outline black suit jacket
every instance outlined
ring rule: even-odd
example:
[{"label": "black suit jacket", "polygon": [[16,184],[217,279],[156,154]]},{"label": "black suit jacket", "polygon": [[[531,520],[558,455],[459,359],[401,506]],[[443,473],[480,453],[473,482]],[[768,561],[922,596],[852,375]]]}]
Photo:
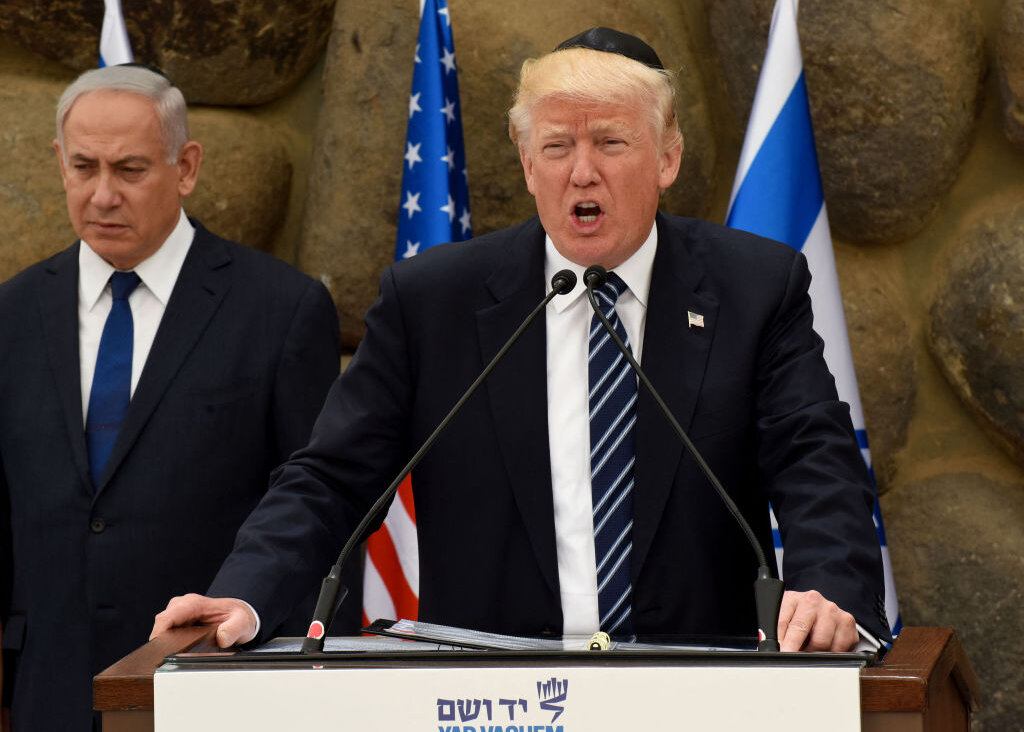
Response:
[{"label": "black suit jacket", "polygon": [[92,723],[91,676],[146,641],[154,617],[174,594],[204,591],[231,546],[237,529],[265,491],[270,470],[308,440],[312,423],[339,368],[340,343],[336,311],[326,288],[275,258],[215,236],[197,224],[195,237],[174,288],[105,472],[97,486],[90,480],[83,426],[78,346],[78,243],[0,285],[0,530],[14,549],[0,578],[10,607],[4,609],[3,642],[15,666],[13,708],[15,730],[89,730]]},{"label": "black suit jacket", "polygon": [[[879,608],[884,590],[879,545],[871,520],[874,491],[856,443],[847,406],[840,402],[822,356],[822,342],[812,329],[806,260],[789,247],[703,221],[658,215],[658,238],[645,329],[642,365],[755,530],[769,558],[772,554],[767,501],[775,506],[785,539],[787,588],[820,590],[882,638],[889,635]],[[304,572],[322,574],[357,521],[544,293],[543,229],[536,220],[465,243],[437,246],[384,272],[379,299],[366,315],[367,333],[351,364],[328,396],[309,445],[275,473],[272,488],[240,532],[239,541],[211,589],[213,594],[245,598],[268,620],[280,617]],[[506,633],[557,634],[562,630],[547,430],[545,349],[559,346],[547,342],[542,318],[525,333],[412,474],[420,549],[420,619]],[[753,551],[646,391],[641,388],[638,421],[632,564],[634,629],[639,633],[755,634],[752,586],[757,571]],[[704,315],[704,328],[688,327],[688,311]]]}]

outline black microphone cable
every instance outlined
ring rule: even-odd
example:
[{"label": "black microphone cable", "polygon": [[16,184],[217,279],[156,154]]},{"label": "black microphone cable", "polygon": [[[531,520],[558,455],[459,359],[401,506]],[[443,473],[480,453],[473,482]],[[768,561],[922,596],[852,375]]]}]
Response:
[{"label": "black microphone cable", "polygon": [[341,583],[341,571],[351,552],[360,541],[368,526],[390,502],[404,479],[421,460],[450,422],[524,332],[555,296],[571,292],[577,283],[577,275],[566,268],[556,273],[551,282],[552,289],[519,326],[413,456],[387,489],[370,508],[346,542],[337,560],[323,581],[312,621],[302,644],[302,653],[319,653],[323,651],[329,624],[348,591]]},{"label": "black microphone cable", "polygon": [[593,290],[602,286],[607,278],[607,271],[601,265],[591,265],[584,273],[583,277],[591,307],[616,345],[623,354],[676,433],[709,481],[742,530],[753,549],[759,565],[754,587],[756,611],[759,628],[758,651],[780,651],[777,628],[784,583],[771,575],[763,549],[745,518],[665,403],[656,389],[603,313]]}]

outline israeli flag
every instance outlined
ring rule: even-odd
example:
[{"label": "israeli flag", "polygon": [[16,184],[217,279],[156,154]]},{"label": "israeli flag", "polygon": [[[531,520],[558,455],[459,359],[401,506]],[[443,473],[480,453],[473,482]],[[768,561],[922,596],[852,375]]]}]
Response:
[{"label": "israeli flag", "polygon": [[[786,243],[805,254],[813,277],[810,287],[815,329],[825,341],[824,357],[836,380],[839,397],[850,405],[851,415],[864,460],[870,471],[872,464],[840,292],[814,140],[796,21],[798,0],[776,0],[767,49],[740,158],[725,224]],[[885,573],[886,611],[894,637],[902,627],[879,503],[876,498],[874,520],[881,546]],[[782,567],[782,546],[774,515],[772,521],[778,565]]]},{"label": "israeli flag", "polygon": [[105,0],[105,10],[99,46],[99,68],[131,62],[134,60],[121,8],[120,0]]}]

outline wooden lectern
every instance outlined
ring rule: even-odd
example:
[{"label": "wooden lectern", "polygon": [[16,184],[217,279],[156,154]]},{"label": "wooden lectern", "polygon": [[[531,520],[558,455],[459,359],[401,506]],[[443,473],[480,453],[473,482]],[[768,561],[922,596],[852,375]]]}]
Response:
[{"label": "wooden lectern", "polygon": [[[949,732],[970,730],[970,715],[978,707],[978,681],[952,628],[911,627],[905,628],[881,665],[863,669],[860,674],[862,731],[867,732]],[[94,708],[102,713],[104,732],[136,732],[153,730],[153,674],[167,656],[185,652],[215,652],[211,627],[192,627],[171,630],[126,657],[94,678]]]}]

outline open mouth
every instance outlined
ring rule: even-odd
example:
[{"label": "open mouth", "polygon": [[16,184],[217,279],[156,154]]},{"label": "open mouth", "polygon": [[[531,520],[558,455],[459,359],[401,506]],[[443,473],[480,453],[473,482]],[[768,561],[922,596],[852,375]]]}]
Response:
[{"label": "open mouth", "polygon": [[582,223],[592,223],[597,221],[602,212],[600,206],[594,202],[583,202],[575,206],[574,211],[575,217]]}]

